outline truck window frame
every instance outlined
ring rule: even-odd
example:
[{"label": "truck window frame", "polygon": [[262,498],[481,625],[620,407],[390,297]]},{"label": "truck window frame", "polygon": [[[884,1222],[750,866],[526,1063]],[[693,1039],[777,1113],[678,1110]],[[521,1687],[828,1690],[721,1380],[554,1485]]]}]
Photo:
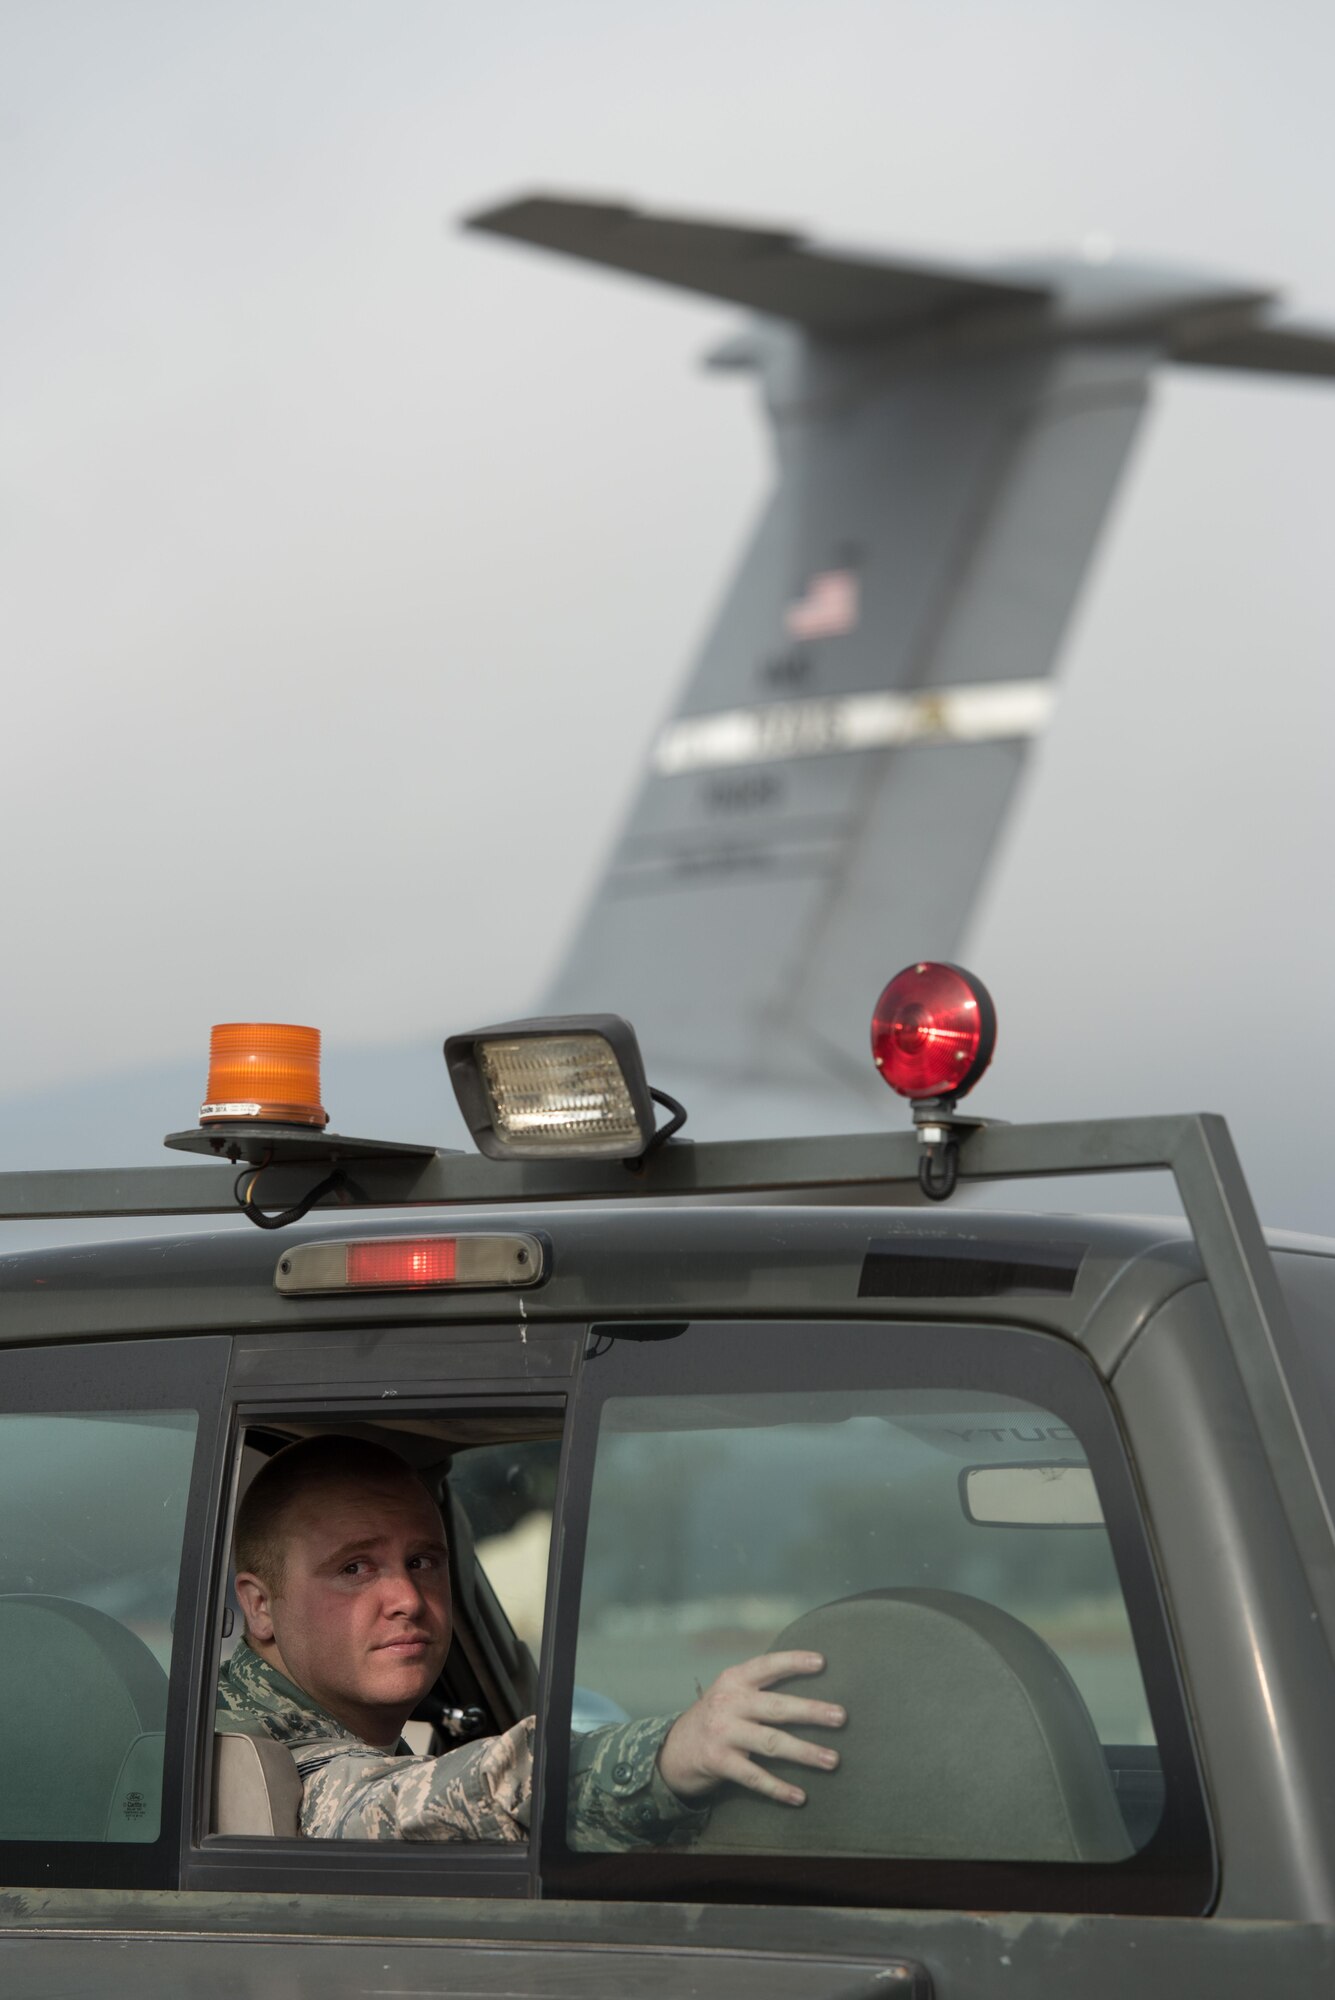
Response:
[{"label": "truck window frame", "polygon": [[15,1886],[34,1885],[104,1889],[156,1889],[176,1887],[184,1819],[190,1804],[187,1747],[195,1684],[197,1631],[207,1587],[210,1516],[216,1491],[221,1408],[230,1342],[224,1335],[119,1339],[113,1342],[57,1342],[42,1347],[0,1347],[0,1408],[10,1415],[94,1414],[100,1411],[134,1414],[166,1410],[193,1410],[198,1422],[184,1519],[168,1687],[160,1829],[156,1841],[139,1843],[38,1840],[0,1842],[0,1881]]},{"label": "truck window frame", "polygon": [[[572,1382],[557,1375],[525,1384],[522,1359],[512,1373],[462,1381],[448,1377],[450,1327],[431,1353],[422,1351],[421,1328],[412,1328],[402,1347],[385,1331],[372,1336],[385,1364],[384,1374],[364,1367],[365,1338],[344,1327],[330,1337],[350,1360],[362,1349],[362,1393],[331,1396],[300,1392],[234,1396],[229,1413],[224,1497],[211,1554],[208,1614],[201,1624],[192,1832],[182,1865],[182,1887],[240,1892],[269,1891],[290,1894],[532,1898],[538,1893],[536,1824],[524,1844],[382,1841],[226,1835],[209,1832],[214,1715],[211,1697],[218,1667],[242,1443],[246,1432],[294,1419],[335,1430],[343,1422],[373,1426],[388,1414],[543,1416],[563,1419],[557,1507],[569,1437]],[[543,1709],[554,1621],[555,1564],[549,1561],[542,1651],[538,1661],[539,1714]]]}]

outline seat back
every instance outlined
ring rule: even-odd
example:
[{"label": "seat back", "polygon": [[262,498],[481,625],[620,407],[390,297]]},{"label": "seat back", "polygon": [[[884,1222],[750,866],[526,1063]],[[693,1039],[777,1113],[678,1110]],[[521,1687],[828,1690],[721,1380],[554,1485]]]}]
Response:
[{"label": "seat back", "polygon": [[839,1747],[839,1769],[828,1775],[785,1763],[773,1767],[807,1791],[805,1808],[783,1808],[738,1787],[728,1787],[695,1845],[700,1850],[1042,1861],[1116,1861],[1132,1852],[1098,1737],[1086,1706],[1063,1664],[1036,1633],[1009,1614],[972,1597],[948,1591],[906,1589],[874,1592],[834,1602],[802,1615],[773,1641],[772,1650],[815,1650],[827,1658],[824,1672],[779,1685],[844,1704],[849,1720],[840,1732],[797,1731]]},{"label": "seat back", "polygon": [[67,1600],[37,1594],[0,1597],[0,1840],[153,1841],[160,1831],[162,1762],[168,1683],[164,1670],[141,1639],[105,1612]]},{"label": "seat back", "polygon": [[227,1726],[215,1732],[211,1831],[220,1834],[294,1837],[299,1833],[302,1784],[292,1753],[268,1737]]}]

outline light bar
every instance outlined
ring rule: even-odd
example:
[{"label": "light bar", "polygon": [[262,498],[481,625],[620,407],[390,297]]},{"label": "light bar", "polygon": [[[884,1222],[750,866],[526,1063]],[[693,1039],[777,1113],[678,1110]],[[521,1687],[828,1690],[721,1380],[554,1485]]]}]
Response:
[{"label": "light bar", "polygon": [[443,1048],[458,1102],[479,1150],[492,1159],[638,1159],[654,1136],[654,1111],[636,1039],[628,1023],[614,1015],[545,1017],[448,1037]]},{"label": "light bar", "polygon": [[277,1264],[274,1280],[276,1290],[285,1295],[521,1287],[538,1283],[546,1273],[543,1240],[530,1234],[464,1234],[453,1236],[381,1237],[351,1241],[300,1244],[286,1251]]}]

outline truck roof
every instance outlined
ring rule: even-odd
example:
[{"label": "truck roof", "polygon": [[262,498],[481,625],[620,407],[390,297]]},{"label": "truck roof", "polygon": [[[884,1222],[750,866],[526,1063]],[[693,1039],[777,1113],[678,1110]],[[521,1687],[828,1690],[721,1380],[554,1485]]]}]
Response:
[{"label": "truck roof", "polygon": [[[638,1201],[310,1217],[277,1235],[226,1227],[23,1251],[0,1257],[0,1294],[6,1299],[0,1342],[218,1331],[223,1328],[435,1321],[552,1321],[639,1316],[959,1317],[1038,1326],[1080,1343],[1108,1371],[1138,1330],[1173,1293],[1203,1277],[1200,1252],[1180,1220],[911,1207],[751,1206]],[[299,1244],[380,1238],[512,1234],[521,1228],[545,1243],[546,1275],[532,1286],[286,1297],[274,1285],[278,1261]],[[1271,1234],[1270,1247],[1335,1259],[1335,1242]]]}]

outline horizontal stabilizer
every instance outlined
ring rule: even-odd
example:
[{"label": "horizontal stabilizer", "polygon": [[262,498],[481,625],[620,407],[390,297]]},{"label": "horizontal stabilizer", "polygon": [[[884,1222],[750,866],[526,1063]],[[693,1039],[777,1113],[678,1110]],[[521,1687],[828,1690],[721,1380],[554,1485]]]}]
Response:
[{"label": "horizontal stabilizer", "polygon": [[1040,307],[1050,298],[1045,289],[898,260],[891,262],[812,249],[793,233],[648,214],[629,207],[534,195],[471,216],[465,225],[727,301],[752,311],[789,320],[823,335],[869,335],[933,323],[982,309]]},{"label": "horizontal stabilizer", "polygon": [[1195,343],[1185,342],[1171,351],[1170,359],[1178,364],[1281,374],[1302,377],[1335,378],[1335,331],[1289,325],[1258,325]]}]

